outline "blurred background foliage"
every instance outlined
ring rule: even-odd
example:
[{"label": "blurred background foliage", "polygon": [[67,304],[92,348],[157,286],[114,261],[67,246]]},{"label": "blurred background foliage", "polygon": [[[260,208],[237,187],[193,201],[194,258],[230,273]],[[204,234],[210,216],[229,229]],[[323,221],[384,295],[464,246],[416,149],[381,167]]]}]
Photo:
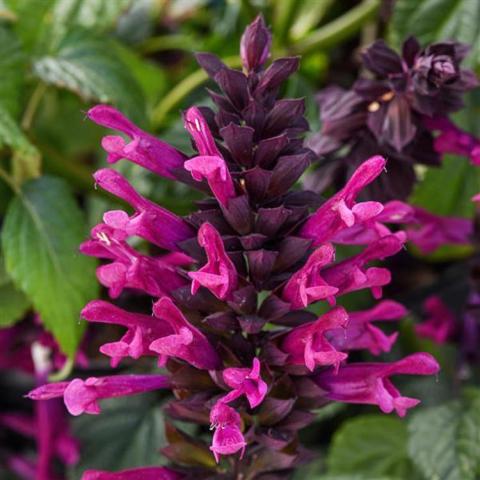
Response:
[{"label": "blurred background foliage", "polygon": [[[240,36],[247,23],[262,11],[274,35],[273,55],[302,55],[301,70],[288,82],[286,95],[306,97],[307,115],[312,131],[318,131],[319,123],[314,94],[332,81],[349,88],[358,73],[360,48],[383,36],[397,49],[406,36],[416,34],[422,43],[453,38],[473,45],[467,63],[478,72],[480,65],[480,2],[473,0],[348,0],[340,2],[331,0],[0,0],[0,203],[1,229],[0,270],[0,327],[12,325],[34,309],[67,354],[73,358],[84,329],[78,314],[85,303],[98,295],[94,260],[78,255],[78,246],[104,210],[119,207],[111,197],[93,188],[92,172],[106,160],[99,145],[103,130],[85,119],[85,110],[99,102],[114,104],[140,126],[188,153],[192,148],[182,126],[181,110],[192,104],[209,104],[204,87],[207,79],[193,58],[194,51],[210,51],[222,57],[230,66],[240,67],[238,48]],[[305,440],[328,453],[297,478],[341,480],[389,480],[402,479],[475,480],[480,473],[480,395],[475,389],[458,396],[458,384],[415,379],[405,386],[407,394],[418,395],[434,406],[421,410],[406,422],[376,414],[357,416],[371,409],[334,405],[319,412],[318,423],[306,432]],[[108,405],[100,422],[94,416],[77,420],[77,436],[88,446],[72,479],[87,465],[91,468],[117,469],[161,462],[157,453],[164,434],[157,403],[148,397]],[[480,191],[479,169],[471,166],[465,159],[448,158],[440,168],[418,170],[422,178],[410,200],[438,214],[472,217],[471,195]],[[183,185],[164,181],[125,161],[116,165],[143,194],[181,215],[192,209],[196,194]],[[400,347],[405,354],[417,350],[432,351],[441,359],[447,377],[456,353],[415,338],[410,320],[404,324]],[[467,108],[455,119],[467,130],[479,134],[479,92],[473,92],[467,100]],[[434,258],[417,260],[422,266],[464,257],[467,252],[452,248],[440,251]],[[430,290],[442,290],[467,273],[440,275]],[[353,298],[353,306],[364,305],[365,298]],[[416,290],[414,300],[426,295]]]}]

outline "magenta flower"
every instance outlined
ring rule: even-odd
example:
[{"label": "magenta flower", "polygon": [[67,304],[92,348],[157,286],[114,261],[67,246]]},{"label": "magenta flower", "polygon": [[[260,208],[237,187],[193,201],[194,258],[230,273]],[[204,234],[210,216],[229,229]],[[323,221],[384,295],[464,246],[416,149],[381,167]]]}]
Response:
[{"label": "magenta flower", "polygon": [[189,322],[182,313],[169,298],[163,297],[154,305],[153,310],[155,316],[160,320],[164,322],[171,327],[173,333],[156,339],[151,344],[149,348],[158,354],[164,359],[163,364],[170,357],[176,357],[184,360],[197,368],[210,370],[220,368],[221,364],[220,358],[203,333]]},{"label": "magenta flower", "polygon": [[245,439],[240,429],[241,425],[241,417],[235,410],[227,405],[222,400],[215,404],[211,411],[210,418],[211,428],[215,430],[210,449],[213,453],[218,464],[221,455],[230,455],[241,451],[240,458],[244,455],[246,444]]},{"label": "magenta flower", "polygon": [[94,470],[89,470],[84,472],[80,480],[180,480],[186,477],[183,475],[165,467],[144,467],[116,472],[110,472]]},{"label": "magenta flower", "polygon": [[261,366],[260,361],[254,357],[252,369],[244,368],[226,368],[222,373],[224,382],[233,390],[223,398],[223,403],[228,403],[242,395],[245,395],[251,408],[254,408],[261,404],[265,397],[267,392],[268,386],[262,379],[260,375],[260,370]]},{"label": "magenta flower", "polygon": [[341,362],[345,360],[348,355],[335,349],[333,345],[327,340],[327,333],[332,330],[346,327],[348,322],[348,313],[341,307],[336,307],[320,317],[314,322],[308,323],[295,328],[285,335],[281,342],[281,350],[288,354],[287,364],[296,365],[304,365],[308,370],[313,371],[316,366],[324,366],[333,365],[335,368],[335,372],[339,370]]},{"label": "magenta flower", "polygon": [[366,264],[374,260],[383,259],[396,253],[402,248],[403,244],[396,235],[389,235],[371,244],[361,253],[330,267],[328,267],[322,271],[324,280],[330,285],[336,287],[338,291],[337,295],[342,295],[354,291],[367,288],[371,289],[374,298],[381,298],[382,294],[382,287],[390,282],[391,276],[388,269],[375,267],[365,268]]},{"label": "magenta flower", "polygon": [[390,351],[398,336],[398,331],[389,336],[372,323],[379,321],[397,321],[406,315],[407,311],[403,305],[391,300],[384,300],[371,309],[357,312],[348,312],[349,320],[346,328],[333,330],[327,333],[327,337],[332,345],[338,350],[360,350],[364,349],[375,355]]},{"label": "magenta flower", "polygon": [[444,303],[440,297],[436,296],[431,296],[424,302],[423,307],[427,315],[426,319],[421,323],[415,326],[415,331],[418,336],[430,339],[439,344],[442,344],[449,340],[455,331],[456,323],[455,317],[448,307]]},{"label": "magenta flower", "polygon": [[282,298],[286,301],[290,303],[292,309],[299,309],[304,308],[313,302],[320,300],[327,299],[331,305],[335,303],[334,296],[339,290],[338,288],[327,284],[327,282],[322,278],[321,269],[332,262],[333,262],[335,254],[334,247],[330,244],[325,244],[316,249],[310,256],[304,266],[292,275],[283,289]]},{"label": "magenta flower", "polygon": [[200,228],[198,232],[198,242],[200,246],[204,248],[208,259],[207,264],[195,272],[190,272],[188,276],[193,280],[191,288],[193,295],[202,286],[208,289],[218,298],[223,300],[230,298],[232,293],[237,288],[237,272],[235,266],[226,253],[222,239],[217,230],[210,223],[204,223]]},{"label": "magenta flower", "polygon": [[168,388],[170,384],[169,379],[162,375],[115,375],[117,376],[98,377],[90,377],[85,380],[75,379],[69,382],[62,382],[55,384],[46,384],[37,388],[29,393],[28,397],[34,400],[46,400],[63,396],[66,407],[71,414],[77,416],[83,413],[96,414],[100,414],[99,400],[137,394],[160,389]]},{"label": "magenta flower", "polygon": [[102,139],[102,146],[108,154],[107,159],[108,163],[115,163],[120,159],[125,158],[149,170],[162,177],[176,179],[175,172],[181,170],[186,157],[173,147],[140,129],[113,107],[105,105],[99,105],[90,109],[87,113],[88,118],[98,124],[108,128],[121,131],[132,140],[128,145],[121,136],[107,136]]},{"label": "magenta flower", "polygon": [[119,341],[104,344],[100,347],[100,351],[111,358],[111,363],[112,367],[116,367],[124,357],[129,357],[137,359],[145,355],[156,355],[156,352],[150,349],[151,343],[158,338],[171,334],[173,330],[170,325],[153,316],[128,312],[107,302],[97,300],[89,303],[81,312],[81,316],[90,322],[119,325],[127,328],[127,331]]},{"label": "magenta flower", "polygon": [[182,219],[165,209],[146,199],[136,192],[124,177],[114,170],[110,169],[101,169],[94,174],[95,183],[103,189],[129,203],[135,210],[135,214],[130,217],[126,214],[116,214],[111,220],[115,219],[115,227],[122,230],[129,236],[136,235],[163,248],[174,251],[179,250],[179,243],[190,238],[194,235],[192,229]]},{"label": "magenta flower", "polygon": [[374,202],[362,202],[357,204],[355,200],[360,191],[367,185],[380,175],[385,168],[386,161],[382,157],[376,156],[363,163],[356,171],[348,181],[345,187],[327,201],[309,218],[300,231],[300,235],[306,238],[310,238],[314,241],[314,245],[318,245],[329,240],[339,232],[347,227],[352,227],[358,223],[362,223],[378,215],[383,209],[382,203]]},{"label": "magenta flower", "polygon": [[446,117],[437,117],[433,118],[425,117],[424,121],[428,128],[432,130],[437,130],[441,133],[435,138],[434,145],[436,151],[442,154],[453,154],[468,157],[473,165],[480,166],[480,141],[474,136],[462,130],[458,127]]},{"label": "magenta flower", "polygon": [[185,127],[192,136],[194,140],[200,155],[185,162],[184,167],[187,171],[191,172],[192,176],[195,180],[200,181],[205,177],[212,192],[222,206],[228,207],[228,201],[235,196],[235,188],[229,171],[226,163],[216,146],[215,142],[208,126],[199,109],[195,107],[191,107],[185,114]]},{"label": "magenta flower", "polygon": [[453,217],[444,217],[433,214],[419,207],[414,207],[414,216],[407,228],[407,232],[408,240],[418,247],[423,254],[427,254],[431,253],[444,244],[454,244],[467,245],[473,232],[473,224],[471,220],[463,218]]},{"label": "magenta flower", "polygon": [[95,226],[91,232],[91,239],[83,243],[80,248],[82,253],[99,258],[109,259],[113,261],[97,268],[97,277],[100,283],[109,289],[110,298],[117,298],[125,288],[144,291],[155,297],[167,296],[171,291],[189,283],[179,272],[178,265],[187,265],[193,261],[186,256],[183,262],[178,263],[178,258],[173,265],[167,256],[159,257],[151,257],[139,253],[126,242],[127,234],[122,228],[128,221],[128,217],[124,211],[111,211],[104,215],[105,223]]},{"label": "magenta flower", "polygon": [[330,399],[342,402],[378,405],[384,413],[389,413],[395,410],[399,416],[403,417],[409,408],[416,406],[421,400],[402,396],[390,380],[390,376],[403,374],[414,375],[430,375],[438,373],[439,365],[433,357],[426,353],[416,353],[391,364],[375,363],[356,363],[344,366],[338,372],[330,370],[322,371],[315,376],[316,383],[326,392],[326,396]]}]

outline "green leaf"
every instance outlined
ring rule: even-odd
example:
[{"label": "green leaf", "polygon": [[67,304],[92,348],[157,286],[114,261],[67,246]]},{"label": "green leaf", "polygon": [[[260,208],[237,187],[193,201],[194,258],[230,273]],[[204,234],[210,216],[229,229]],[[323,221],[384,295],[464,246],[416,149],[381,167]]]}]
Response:
[{"label": "green leaf", "polygon": [[18,115],[20,108],[20,103],[25,77],[23,69],[25,62],[20,43],[11,29],[4,25],[0,25],[0,105],[8,111],[14,117]]},{"label": "green leaf", "polygon": [[455,480],[475,480],[480,473],[480,390],[472,390],[461,400],[437,407],[426,409],[417,413],[410,419],[409,426],[410,435],[408,449],[410,456],[423,475],[428,479]]},{"label": "green leaf", "polygon": [[85,324],[80,323],[79,314],[85,303],[96,296],[98,288],[94,273],[95,263],[92,259],[81,255],[78,251],[79,243],[85,239],[86,233],[84,219],[66,183],[62,180],[51,177],[42,177],[26,183],[10,204],[7,210],[1,236],[7,271],[16,284],[31,300],[34,308],[39,313],[46,328],[51,331],[66,354],[73,358]]},{"label": "green leaf", "polygon": [[358,474],[367,475],[369,479],[373,477],[390,476],[405,478],[409,478],[412,468],[407,452],[407,424],[398,418],[379,415],[365,415],[345,422],[337,431],[334,436],[327,460],[328,473],[337,475],[344,474]]},{"label": "green leaf", "polygon": [[22,318],[30,306],[30,302],[23,292],[22,292],[16,288],[5,270],[3,256],[0,256],[0,327],[7,327],[12,325]]},{"label": "green leaf", "polygon": [[139,396],[114,399],[102,402],[102,413],[98,416],[85,415],[74,420],[74,433],[82,446],[82,453],[80,462],[74,469],[72,477],[77,480],[85,469],[118,470],[137,467],[162,464],[164,459],[158,450],[165,446],[164,425],[161,402],[155,394],[148,394]]},{"label": "green leaf", "polygon": [[480,2],[473,0],[396,0],[390,27],[391,40],[398,46],[410,35],[416,35],[422,44],[432,43],[430,42],[453,39],[472,45],[472,53],[466,62],[477,66],[480,61]]},{"label": "green leaf", "polygon": [[37,59],[33,66],[34,73],[47,84],[52,85],[72,91],[87,101],[93,100],[105,103],[112,103],[136,120],[140,119],[144,116],[145,106],[145,100],[141,89],[127,67],[114,52],[112,41],[101,37],[94,37],[87,31],[77,29],[71,31],[60,44],[57,52]]},{"label": "green leaf", "polygon": [[34,177],[39,174],[40,164],[40,154],[34,145],[32,145],[28,139],[23,133],[8,110],[0,104],[0,147],[6,146],[10,147],[13,152],[13,159],[15,176],[25,178]]}]

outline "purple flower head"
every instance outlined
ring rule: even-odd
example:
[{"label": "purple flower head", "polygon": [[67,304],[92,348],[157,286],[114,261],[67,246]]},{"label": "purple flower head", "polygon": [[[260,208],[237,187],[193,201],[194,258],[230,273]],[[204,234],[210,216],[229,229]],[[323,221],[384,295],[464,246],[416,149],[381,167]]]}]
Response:
[{"label": "purple flower head", "polygon": [[362,189],[380,175],[385,168],[386,161],[381,156],[376,156],[364,162],[355,172],[351,177],[344,188],[324,203],[307,221],[301,229],[300,232],[303,237],[313,239],[315,245],[331,240],[334,236],[347,227],[352,227],[358,223],[362,223],[378,215],[383,209],[382,203],[374,202],[366,202],[356,203],[356,197]]},{"label": "purple flower head", "polygon": [[248,71],[254,71],[263,66],[270,54],[271,39],[271,35],[268,29],[267,29],[262,15],[259,15],[245,30],[242,36],[240,46],[240,54],[244,68]]},{"label": "purple flower head", "polygon": [[154,304],[153,310],[155,317],[169,325],[173,331],[173,333],[158,338],[151,343],[149,348],[160,355],[165,360],[169,357],[176,357],[184,360],[197,368],[209,370],[218,368],[221,364],[218,355],[202,332],[191,324],[182,313],[168,297],[164,297]]},{"label": "purple flower head", "polygon": [[116,472],[110,472],[95,470],[89,470],[84,472],[80,480],[182,480],[185,476],[165,467],[143,467]]},{"label": "purple flower head", "polygon": [[409,408],[416,406],[421,400],[402,396],[390,380],[390,376],[403,374],[414,375],[430,375],[438,373],[439,365],[433,357],[426,353],[416,353],[391,364],[377,363],[355,363],[343,367],[337,372],[330,370],[323,371],[315,375],[315,382],[326,392],[326,396],[330,399],[342,402],[378,405],[382,412],[389,413],[395,410],[399,416],[403,417]]},{"label": "purple flower head", "polygon": [[[168,445],[161,451],[188,478],[252,478],[286,476],[307,459],[297,432],[314,420],[312,409],[347,398],[377,403],[378,392],[387,391],[380,400],[384,411],[407,409],[388,377],[396,373],[432,373],[437,370],[403,365],[407,360],[390,364],[349,364],[346,351],[365,348],[373,352],[389,350],[396,336],[386,337],[373,323],[398,318],[404,311],[400,305],[386,301],[365,311],[349,313],[340,306],[317,318],[310,309],[335,303],[338,296],[369,288],[377,299],[391,277],[389,270],[376,263],[401,250],[406,234],[389,225],[407,222],[412,212],[403,202],[382,203],[365,198],[367,189],[382,176],[386,162],[376,151],[355,160],[347,182],[325,201],[313,192],[302,190],[298,182],[315,156],[302,141],[308,126],[303,99],[286,99],[279,96],[286,79],[298,69],[299,58],[282,58],[267,64],[271,37],[260,17],[244,33],[241,49],[244,71],[228,68],[219,58],[207,53],[196,54],[198,61],[219,89],[209,92],[215,108],[193,107],[186,110],[183,121],[197,151],[173,172],[177,179],[185,175],[214,196],[198,203],[199,209],[182,218],[140,196],[119,173],[106,169],[94,175],[100,187],[128,202],[135,212],[108,212],[82,248],[83,252],[107,260],[99,269],[99,278],[113,296],[132,288],[143,303],[154,302],[153,316],[129,312],[100,301],[89,303],[82,314],[91,322],[114,324],[126,329],[121,337],[100,347],[116,366],[125,356],[147,362],[153,357],[166,372],[154,387],[149,380],[135,382],[123,380],[124,376],[82,380],[49,385],[31,393],[32,398],[63,397],[72,413],[98,412],[98,400],[166,387],[174,392],[165,410],[173,421],[192,422],[214,429],[211,442],[189,436],[171,423],[167,427]],[[160,256],[137,252],[131,245],[135,236],[173,253]],[[364,246],[355,256],[347,248],[341,261],[335,262],[335,243]],[[91,475],[122,475],[95,471]],[[225,461],[222,457],[236,454],[238,458]],[[335,397],[339,390],[350,393]]]},{"label": "purple flower head", "polygon": [[221,455],[230,455],[240,451],[240,457],[242,458],[244,454],[246,446],[245,439],[241,431],[241,417],[235,410],[227,405],[223,402],[219,400],[211,410],[210,417],[211,428],[215,430],[210,449],[213,453],[218,464]]},{"label": "purple flower head", "polygon": [[373,74],[373,78],[359,78],[349,90],[329,86],[318,95],[322,129],[309,140],[309,145],[321,159],[319,168],[309,183],[316,191],[322,191],[333,181],[342,184],[350,172],[365,158],[374,154],[380,154],[389,159],[388,174],[372,183],[367,190],[370,198],[381,199],[404,199],[408,197],[416,180],[414,164],[438,165],[448,142],[448,149],[466,150],[463,142],[468,143],[468,155],[474,158],[479,154],[473,151],[473,141],[465,136],[461,139],[452,137],[437,139],[434,146],[433,128],[425,119],[445,117],[463,107],[462,96],[478,84],[473,72],[459,67],[467,52],[464,45],[452,42],[436,43],[422,49],[416,39],[411,37],[404,42],[401,55],[387,46],[383,40],[378,40],[365,50],[362,55],[364,67]]},{"label": "purple flower head", "polygon": [[254,358],[252,369],[244,368],[226,368],[222,373],[224,382],[228,386],[233,389],[227,396],[223,398],[223,402],[228,403],[242,395],[245,395],[251,408],[254,408],[261,404],[264,399],[267,392],[268,386],[261,378],[260,373],[261,364],[258,358]]},{"label": "purple flower head", "polygon": [[292,309],[298,309],[307,307],[310,303],[327,298],[331,304],[335,303],[334,296],[338,291],[337,287],[328,285],[322,277],[321,271],[323,267],[333,262],[335,254],[334,247],[330,244],[325,244],[316,249],[310,256],[304,266],[298,271],[293,274],[285,286],[283,290],[282,296],[284,300],[290,303]]},{"label": "purple flower head", "polygon": [[192,280],[191,290],[194,295],[201,286],[208,289],[218,298],[223,300],[230,298],[238,283],[238,275],[235,266],[226,253],[222,239],[217,230],[210,223],[204,223],[200,228],[198,232],[198,242],[200,246],[204,248],[208,259],[207,264],[195,272],[190,272],[189,275]]},{"label": "purple flower head", "polygon": [[441,298],[437,296],[431,296],[424,302],[423,307],[427,315],[425,320],[421,323],[415,326],[415,331],[418,336],[430,339],[439,344],[443,344],[451,338],[455,331],[456,323],[455,316],[443,302]]},{"label": "purple flower head", "polygon": [[162,321],[156,317],[137,313],[128,312],[107,302],[97,300],[89,303],[81,312],[81,316],[90,322],[119,325],[127,328],[127,331],[119,341],[104,344],[100,347],[100,351],[111,358],[111,363],[112,367],[116,367],[124,357],[129,357],[137,359],[145,355],[158,355],[150,347],[151,343],[156,339],[173,333],[173,330],[168,323]]},{"label": "purple flower head", "polygon": [[372,323],[379,321],[396,321],[407,315],[407,310],[400,304],[394,301],[388,300],[384,300],[369,310],[354,312],[348,312],[349,320],[346,328],[333,330],[327,333],[327,337],[333,346],[339,350],[367,350],[374,355],[378,355],[382,353],[390,351],[398,336],[398,331],[389,336]]},{"label": "purple flower head", "polygon": [[109,218],[115,228],[122,230],[129,236],[138,236],[168,250],[179,250],[178,244],[183,241],[193,236],[192,230],[182,219],[165,209],[146,199],[136,192],[126,179],[113,169],[100,169],[94,175],[95,182],[98,186],[128,203],[134,208],[135,214],[131,216],[118,212]]},{"label": "purple flower head", "polygon": [[105,105],[99,105],[90,109],[87,114],[88,118],[98,124],[108,128],[121,131],[130,138],[131,142],[127,144],[121,136],[105,136],[102,140],[102,146],[108,154],[107,159],[108,163],[114,163],[123,158],[127,159],[149,170],[162,177],[176,179],[175,172],[183,167],[185,155],[166,143],[145,132],[139,128],[113,107]]},{"label": "purple flower head", "polygon": [[341,362],[347,358],[347,354],[336,350],[332,344],[327,339],[327,333],[332,330],[346,327],[348,322],[348,313],[341,307],[337,307],[318,318],[315,322],[305,324],[295,328],[284,336],[280,347],[284,352],[288,354],[287,364],[298,365],[305,365],[308,370],[313,371],[316,366],[321,366],[334,365],[336,373],[338,372]]},{"label": "purple flower head", "polygon": [[46,400],[63,396],[64,401],[68,410],[72,415],[77,416],[83,413],[96,414],[100,414],[99,400],[137,394],[160,389],[168,388],[170,383],[168,378],[162,375],[114,375],[116,376],[98,377],[90,377],[85,380],[75,379],[69,382],[62,382],[50,384],[46,384],[31,391],[27,396],[34,400]]},{"label": "purple flower head", "polygon": [[407,228],[407,232],[408,240],[418,247],[423,254],[428,254],[433,252],[442,245],[449,244],[457,244],[464,245],[468,244],[473,233],[473,222],[467,218],[449,217],[444,217],[435,215],[422,208],[414,207],[414,216]]}]

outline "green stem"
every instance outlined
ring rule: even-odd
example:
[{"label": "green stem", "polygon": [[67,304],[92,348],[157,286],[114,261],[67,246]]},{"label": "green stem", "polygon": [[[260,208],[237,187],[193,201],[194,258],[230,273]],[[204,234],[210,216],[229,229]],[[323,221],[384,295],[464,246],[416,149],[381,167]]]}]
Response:
[{"label": "green stem", "polygon": [[380,0],[364,0],[364,1],[341,16],[315,31],[302,40],[295,44],[292,48],[293,53],[300,54],[305,54],[317,49],[322,49],[333,45],[357,33],[366,22],[375,15],[380,5]]},{"label": "green stem", "polygon": [[[163,121],[171,110],[180,104],[185,97],[186,97],[208,79],[208,75],[202,70],[197,70],[188,76],[174,87],[153,109],[151,120],[153,128],[157,128],[162,125]],[[233,68],[241,66],[241,59],[237,56],[225,58],[224,61],[225,64]]]},{"label": "green stem", "polygon": [[27,105],[23,116],[21,122],[21,126],[23,130],[28,131],[31,126],[36,112],[40,104],[41,99],[46,91],[47,87],[44,83],[39,83],[34,90],[32,95],[29,100]]},{"label": "green stem", "polygon": [[199,50],[199,40],[194,38],[191,36],[184,35],[178,34],[180,35],[164,35],[150,38],[141,43],[138,48],[141,53],[147,54],[159,51],[172,50]]},{"label": "green stem", "polygon": [[11,176],[2,168],[0,168],[0,176],[16,195],[20,192],[20,189]]}]

